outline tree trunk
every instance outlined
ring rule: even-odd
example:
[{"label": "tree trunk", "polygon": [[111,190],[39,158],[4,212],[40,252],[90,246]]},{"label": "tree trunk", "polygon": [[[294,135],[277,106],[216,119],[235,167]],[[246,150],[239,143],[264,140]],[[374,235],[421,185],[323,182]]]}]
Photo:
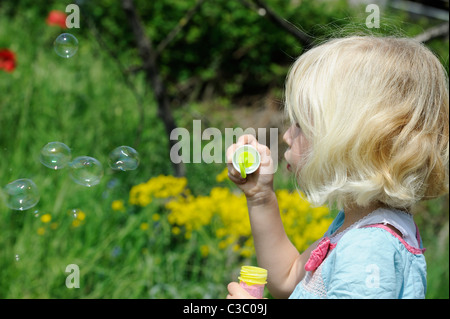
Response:
[{"label": "tree trunk", "polygon": [[[152,45],[151,41],[146,35],[140,18],[134,5],[133,0],[122,0],[122,5],[132,29],[137,45],[140,57],[143,63],[143,70],[145,73],[145,79],[148,84],[153,90],[157,103],[158,108],[157,113],[159,117],[163,121],[168,139],[172,131],[172,130],[176,128],[165,86],[158,69],[156,62],[156,53]],[[182,162],[178,164],[172,162],[173,167],[175,172],[175,176],[185,176],[185,171],[184,165]],[[174,144],[175,146],[176,141],[169,140],[170,150]]]}]

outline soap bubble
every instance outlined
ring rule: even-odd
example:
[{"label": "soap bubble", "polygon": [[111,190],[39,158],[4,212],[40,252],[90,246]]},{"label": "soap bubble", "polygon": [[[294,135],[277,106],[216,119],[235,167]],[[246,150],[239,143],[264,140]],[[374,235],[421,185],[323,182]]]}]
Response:
[{"label": "soap bubble", "polygon": [[6,205],[10,208],[15,210],[19,210],[23,211],[33,207],[39,202],[40,196],[37,187],[33,181],[29,179],[18,179],[6,185],[3,189],[6,196]]},{"label": "soap bubble", "polygon": [[69,147],[63,143],[59,142],[50,142],[44,146],[41,150],[40,157],[40,162],[47,167],[57,170],[66,167],[70,161],[71,157],[71,152]]},{"label": "soap bubble", "polygon": [[69,217],[72,219],[72,227],[77,227],[83,225],[85,221],[86,216],[84,212],[81,210],[77,208],[73,209],[70,209],[68,212]]},{"label": "soap bubble", "polygon": [[68,215],[73,218],[76,219],[78,217],[80,210],[75,208],[76,209],[71,209],[68,211]]},{"label": "soap bubble", "polygon": [[138,166],[140,161],[139,159],[139,155],[137,151],[131,147],[127,146],[119,146],[112,151],[109,155],[109,164],[112,169],[126,171],[131,170],[135,170]]},{"label": "soap bubble", "polygon": [[56,38],[54,42],[54,49],[56,53],[57,54],[61,57],[65,58],[69,58],[73,56],[77,52],[78,48],[78,41],[75,36],[69,33],[63,33]]},{"label": "soap bubble", "polygon": [[81,156],[74,159],[69,165],[71,169],[70,175],[75,182],[81,185],[89,187],[93,186],[98,184],[103,176],[103,167],[101,163],[96,159],[92,157],[86,156]]}]

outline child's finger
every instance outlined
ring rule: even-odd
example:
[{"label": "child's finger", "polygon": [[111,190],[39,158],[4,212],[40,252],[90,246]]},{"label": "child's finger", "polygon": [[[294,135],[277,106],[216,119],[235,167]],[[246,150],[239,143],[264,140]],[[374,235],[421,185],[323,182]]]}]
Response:
[{"label": "child's finger", "polygon": [[229,294],[227,295],[227,299],[256,299],[256,298],[252,296],[243,288],[236,282],[230,282],[227,287]]},{"label": "child's finger", "polygon": [[232,157],[234,153],[239,146],[237,144],[233,144],[227,149],[226,156],[228,172],[228,176],[232,182],[236,183],[237,184],[242,184],[246,182],[246,179],[242,178],[241,173],[235,169],[233,164],[232,163]]},{"label": "child's finger", "polygon": [[254,136],[249,134],[245,134],[240,137],[239,138],[236,144],[238,147],[247,144],[249,144],[255,147],[255,149],[258,143],[257,140]]},{"label": "child's finger", "polygon": [[238,147],[238,145],[237,144],[233,144],[227,149],[226,154],[226,162],[228,163],[232,163],[232,158],[234,153]]},{"label": "child's finger", "polygon": [[269,166],[272,162],[271,154],[271,150],[267,146],[262,144],[258,144],[256,148],[260,155],[261,159],[261,166]]},{"label": "child's finger", "polygon": [[246,180],[245,178],[242,178],[241,173],[235,169],[232,163],[227,163],[228,172],[228,176],[232,182],[236,183],[237,184],[243,184],[247,181]]}]

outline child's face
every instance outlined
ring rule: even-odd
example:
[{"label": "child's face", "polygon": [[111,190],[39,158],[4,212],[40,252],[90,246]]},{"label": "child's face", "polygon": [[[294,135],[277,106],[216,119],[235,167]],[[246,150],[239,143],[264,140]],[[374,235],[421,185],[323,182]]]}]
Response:
[{"label": "child's face", "polygon": [[287,162],[287,169],[292,172],[296,172],[296,171],[301,169],[303,160],[309,147],[309,143],[306,139],[300,127],[296,124],[290,126],[284,134],[283,139],[288,146],[288,148],[285,153],[284,156]]}]

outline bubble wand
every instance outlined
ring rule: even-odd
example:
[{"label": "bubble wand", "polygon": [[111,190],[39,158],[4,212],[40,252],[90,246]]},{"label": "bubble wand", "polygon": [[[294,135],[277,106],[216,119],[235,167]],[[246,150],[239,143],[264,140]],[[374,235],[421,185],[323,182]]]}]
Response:
[{"label": "bubble wand", "polygon": [[236,170],[240,172],[242,178],[246,178],[248,174],[255,172],[259,167],[261,162],[261,158],[259,153],[256,148],[250,145],[246,144],[237,148],[233,155],[232,160],[233,165]]}]

